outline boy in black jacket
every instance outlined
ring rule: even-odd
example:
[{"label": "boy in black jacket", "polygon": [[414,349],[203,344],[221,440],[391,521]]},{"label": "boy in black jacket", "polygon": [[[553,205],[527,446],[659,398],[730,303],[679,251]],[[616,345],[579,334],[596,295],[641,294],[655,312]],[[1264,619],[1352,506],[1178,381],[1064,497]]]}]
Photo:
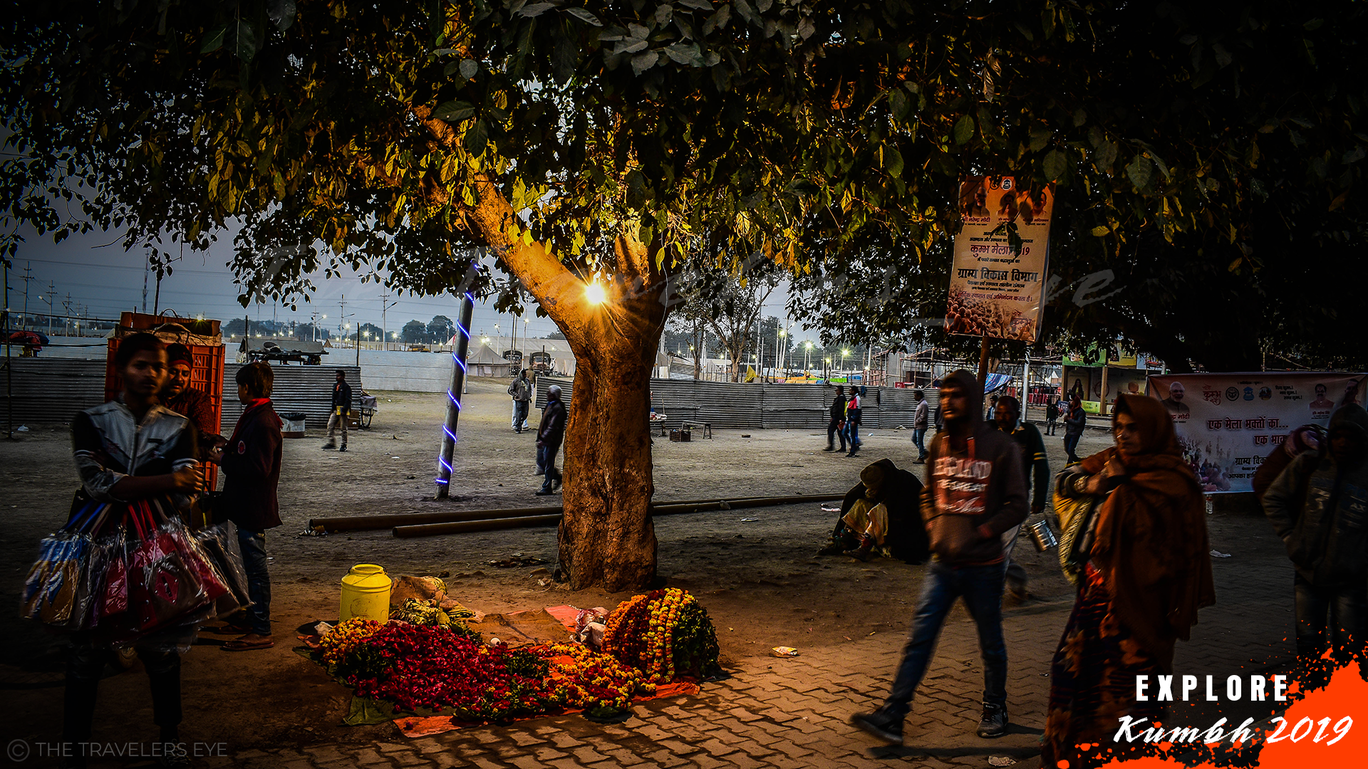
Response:
[{"label": "boy in black jacket", "polygon": [[249,596],[253,604],[245,612],[244,635],[224,644],[223,649],[231,652],[273,648],[270,621],[270,584],[264,532],[280,525],[277,491],[281,469],[282,447],[281,423],[269,398],[273,387],[273,373],[268,364],[257,362],[243,367],[237,373],[238,398],[245,408],[231,437],[215,459],[225,471],[224,491],[216,505],[225,517],[236,524],[248,580]]}]

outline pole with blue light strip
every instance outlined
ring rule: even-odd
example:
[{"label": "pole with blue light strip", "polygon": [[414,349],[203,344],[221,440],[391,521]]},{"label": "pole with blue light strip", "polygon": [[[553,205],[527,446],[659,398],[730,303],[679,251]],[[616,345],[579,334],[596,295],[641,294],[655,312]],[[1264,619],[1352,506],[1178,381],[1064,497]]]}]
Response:
[{"label": "pole with blue light strip", "polygon": [[447,410],[437,476],[437,499],[448,498],[455,444],[457,439],[457,426],[462,405],[460,399],[464,390],[474,302],[473,293],[463,292],[461,306],[457,323],[457,333],[452,353],[453,363],[451,386],[447,393],[448,397]]}]

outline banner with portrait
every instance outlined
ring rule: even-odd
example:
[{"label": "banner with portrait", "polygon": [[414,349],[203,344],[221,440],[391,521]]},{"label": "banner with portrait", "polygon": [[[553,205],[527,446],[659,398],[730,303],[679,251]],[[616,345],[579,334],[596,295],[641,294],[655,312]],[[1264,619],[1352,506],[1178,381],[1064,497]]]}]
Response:
[{"label": "banner with portrait", "polygon": [[1149,394],[1160,399],[1168,409],[1187,462],[1198,475],[1207,493],[1251,492],[1254,472],[1274,448],[1282,445],[1287,435],[1300,425],[1315,424],[1326,426],[1334,409],[1346,403],[1364,404],[1365,375],[1336,372],[1270,372],[1262,373],[1196,374],[1149,376]]},{"label": "banner with portrait", "polygon": [[[1053,183],[1034,189],[1018,189],[1012,176],[980,176],[964,178],[958,195],[963,225],[955,240],[946,319],[946,332],[1034,342],[1038,336],[1047,266],[1048,240],[1055,191]],[[1020,242],[1020,251],[1014,251],[1006,225],[1014,223]]]}]

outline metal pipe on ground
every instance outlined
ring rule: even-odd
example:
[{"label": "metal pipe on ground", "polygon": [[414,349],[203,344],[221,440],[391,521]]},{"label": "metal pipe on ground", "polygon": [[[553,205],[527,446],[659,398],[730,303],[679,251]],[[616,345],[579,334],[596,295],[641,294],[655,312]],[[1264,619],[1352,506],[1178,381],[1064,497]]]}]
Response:
[{"label": "metal pipe on ground", "polygon": [[[375,530],[394,527],[516,518],[534,516],[561,515],[563,506],[544,507],[381,515],[316,518],[309,521],[310,529],[329,532]],[[706,511],[831,501],[844,498],[843,493],[770,497],[750,497],[735,499],[716,498],[690,501],[667,502],[652,505],[652,516]]]}]

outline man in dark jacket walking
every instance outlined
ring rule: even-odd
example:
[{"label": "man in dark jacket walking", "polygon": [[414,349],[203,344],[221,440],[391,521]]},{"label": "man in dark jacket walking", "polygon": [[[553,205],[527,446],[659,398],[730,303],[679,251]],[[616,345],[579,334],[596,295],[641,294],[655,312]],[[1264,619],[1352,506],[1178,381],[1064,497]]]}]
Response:
[{"label": "man in dark jacket walking", "polygon": [[925,464],[928,455],[924,442],[926,432],[930,423],[929,409],[923,390],[914,390],[913,394],[917,405],[914,412],[913,441],[919,452],[918,458],[913,462],[917,464]]},{"label": "man in dark jacket walking", "polygon": [[827,430],[828,438],[828,444],[824,451],[829,452],[836,450],[834,446],[835,439],[839,435],[840,443],[840,450],[845,452],[846,446],[844,427],[846,400],[843,386],[838,385],[835,390],[835,394],[829,409],[829,421]]},{"label": "man in dark jacket walking", "polygon": [[248,581],[248,593],[253,605],[245,610],[244,636],[224,643],[223,649],[231,652],[273,648],[270,619],[271,592],[265,538],[265,530],[281,526],[277,493],[280,475],[282,454],[281,421],[274,411],[270,396],[273,386],[273,373],[268,364],[257,362],[243,367],[236,374],[238,397],[244,408],[232,435],[216,459],[225,472],[224,490],[215,505],[216,512],[236,524]]},{"label": "man in dark jacket walking", "polygon": [[[341,370],[337,370],[331,404],[332,408],[328,423],[328,442],[321,448],[330,449],[336,448],[340,451],[347,451],[347,435],[352,396],[351,388],[345,380],[345,373]],[[335,439],[336,429],[340,426],[342,434],[342,443],[338,449]]]},{"label": "man in dark jacket walking", "polygon": [[985,738],[1005,735],[1008,721],[1006,706],[1007,655],[1001,627],[1001,607],[1004,573],[1002,534],[1021,523],[1027,516],[1026,492],[1020,455],[1014,440],[984,424],[981,386],[971,372],[959,370],[944,379],[939,397],[947,431],[935,437],[930,452],[929,482],[922,495],[922,508],[933,556],[891,691],[880,710],[852,717],[852,724],[889,742],[901,743],[904,718],[910,709],[911,700],[929,664],[941,628],[956,599],[962,597],[977,626],[985,673],[983,713],[976,734]]},{"label": "man in dark jacket walking", "polygon": [[1059,402],[1052,396],[1047,400],[1046,413],[1046,434],[1052,436],[1055,434],[1059,416]]},{"label": "man in dark jacket walking", "polygon": [[1077,446],[1086,425],[1086,413],[1082,407],[1080,398],[1076,395],[1071,398],[1065,420],[1065,429],[1064,446],[1066,451],[1068,464],[1077,464],[1080,460],[1076,453]]},{"label": "man in dark jacket walking", "polygon": [[1264,511],[1285,545],[1295,568],[1296,648],[1303,665],[1321,668],[1316,674],[1325,675],[1320,660],[1328,642],[1336,659],[1342,662],[1364,649],[1368,625],[1368,413],[1359,405],[1341,406],[1332,416],[1328,428],[1328,451],[1309,451],[1295,458],[1270,486],[1263,498]]},{"label": "man in dark jacket walking", "polygon": [[555,458],[563,439],[566,422],[566,409],[561,400],[562,390],[556,385],[551,385],[547,391],[547,401],[538,430],[536,445],[538,467],[544,470],[544,484],[535,495],[542,496],[550,495],[561,486],[562,476],[555,466]]}]

